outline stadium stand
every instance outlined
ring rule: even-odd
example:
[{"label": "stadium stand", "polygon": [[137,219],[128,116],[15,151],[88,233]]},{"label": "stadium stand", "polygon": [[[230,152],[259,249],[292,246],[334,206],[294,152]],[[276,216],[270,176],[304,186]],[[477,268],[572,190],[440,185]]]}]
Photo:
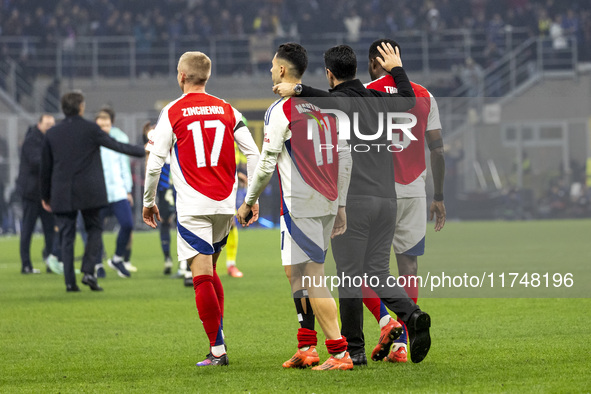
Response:
[{"label": "stadium stand", "polygon": [[[18,159],[16,154],[22,134],[40,111],[57,112],[59,94],[70,88],[83,88],[93,109],[107,103],[121,107],[121,123],[132,138],[139,139],[141,125],[178,92],[167,82],[176,76],[176,60],[185,50],[202,50],[213,59],[213,76],[209,90],[233,100],[251,121],[256,140],[262,135],[259,119],[272,98],[267,71],[277,44],[292,40],[304,44],[309,54],[308,82],[322,87],[325,83],[322,52],[334,45],[347,42],[359,55],[359,70],[365,70],[367,47],[379,36],[395,37],[402,46],[404,63],[411,78],[429,87],[439,101],[449,160],[457,163],[457,178],[449,176],[447,200],[456,195],[468,218],[484,215],[477,200],[483,198],[497,206],[485,212],[492,217],[551,217],[590,214],[587,194],[591,182],[572,169],[587,164],[587,112],[580,110],[569,112],[565,108],[587,108],[591,51],[591,8],[587,0],[485,0],[397,1],[375,0],[369,1],[305,0],[297,2],[281,0],[163,0],[159,1],[81,0],[4,0],[0,2],[0,125],[7,130],[8,153],[4,195],[8,201]],[[554,126],[523,123],[533,107],[549,106],[540,99],[550,91],[569,90],[563,109],[548,113]],[[522,138],[522,154],[528,153],[534,169],[532,176],[515,163],[522,161],[513,146]],[[531,201],[541,202],[535,212],[522,212],[517,207],[532,206]],[[500,107],[504,119],[493,119]],[[141,179],[141,165],[133,174]],[[543,166],[541,162],[551,163],[551,169]]]},{"label": "stadium stand", "polygon": [[[364,35],[394,35],[428,41],[434,52],[429,66],[446,68],[463,63],[467,54],[484,66],[489,64],[495,53],[509,51],[514,44],[512,40],[520,41],[532,36],[571,35],[577,38],[582,59],[589,59],[591,48],[591,13],[583,0],[558,1],[546,0],[506,0],[487,2],[482,0],[398,1],[394,5],[386,0],[361,1],[309,0],[295,2],[283,0],[232,0],[210,1],[197,0],[135,1],[100,0],[62,0],[55,2],[36,0],[7,0],[0,3],[0,51],[5,59],[12,59],[23,76],[32,80],[37,74],[54,75],[57,71],[64,76],[94,71],[80,69],[80,59],[75,60],[73,52],[83,50],[90,59],[93,55],[92,44],[110,53],[112,64],[95,71],[105,75],[126,75],[130,66],[118,59],[121,54],[132,51],[135,58],[134,73],[145,75],[169,72],[171,44],[175,55],[189,45],[209,46],[224,40],[224,46],[217,45],[224,60],[218,71],[228,73],[235,71],[234,65],[248,58],[250,65],[241,71],[252,73],[266,67],[268,56],[264,42],[273,43],[273,39],[295,37],[304,42],[325,36],[351,42],[363,41]],[[472,40],[471,47],[477,54],[458,53],[455,57],[447,52],[455,50],[449,41]],[[59,62],[55,61],[55,52],[62,54]]]}]

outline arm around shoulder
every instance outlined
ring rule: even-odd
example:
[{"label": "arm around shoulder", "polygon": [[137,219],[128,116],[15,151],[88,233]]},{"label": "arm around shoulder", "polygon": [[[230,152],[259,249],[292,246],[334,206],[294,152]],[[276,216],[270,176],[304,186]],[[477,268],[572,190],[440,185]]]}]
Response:
[{"label": "arm around shoulder", "polygon": [[125,144],[117,141],[101,130],[97,125],[94,131],[96,136],[98,144],[99,145],[124,154],[136,157],[145,157],[145,150],[143,146],[139,145],[135,145]]}]

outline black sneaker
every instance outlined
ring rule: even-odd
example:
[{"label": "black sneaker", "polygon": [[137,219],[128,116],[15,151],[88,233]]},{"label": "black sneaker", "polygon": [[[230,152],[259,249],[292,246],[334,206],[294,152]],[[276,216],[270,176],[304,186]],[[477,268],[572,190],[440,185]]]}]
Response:
[{"label": "black sneaker", "polygon": [[200,367],[205,366],[225,366],[229,365],[227,354],[223,354],[222,356],[218,357],[213,356],[210,352],[206,357],[206,359],[198,363],[196,363],[196,366]]},{"label": "black sneaker", "polygon": [[367,366],[367,358],[365,353],[363,352],[359,353],[358,353],[350,355],[351,358],[354,366]]},{"label": "black sneaker", "polygon": [[36,269],[31,266],[26,266],[21,269],[21,274],[26,274],[24,275],[33,274],[39,274],[41,271],[38,269]]},{"label": "black sneaker", "polygon": [[164,265],[164,269],[163,274],[166,275],[171,275],[173,265],[172,261],[170,257],[169,257],[165,259]]},{"label": "black sneaker", "polygon": [[92,275],[88,274],[84,274],[84,275],[81,281],[83,284],[89,286],[91,290],[96,291],[103,291],[103,288],[99,286],[96,278]]},{"label": "black sneaker", "polygon": [[416,310],[410,317],[407,324],[408,340],[409,340],[408,345],[412,362],[415,363],[419,363],[425,358],[429,351],[431,344],[431,340],[429,330],[431,323],[430,316],[426,313],[420,310]]},{"label": "black sneaker", "polygon": [[184,280],[184,286],[187,287],[194,287],[193,278],[191,277],[185,277]]},{"label": "black sneaker", "polygon": [[122,261],[117,263],[112,261],[112,259],[109,259],[108,262],[109,268],[110,266],[113,270],[117,271],[118,275],[123,278],[128,278],[131,276],[130,272],[126,269]]},{"label": "black sneaker", "polygon": [[104,267],[105,266],[101,263],[95,265],[95,276],[98,278],[104,278],[106,277],[106,273]]}]

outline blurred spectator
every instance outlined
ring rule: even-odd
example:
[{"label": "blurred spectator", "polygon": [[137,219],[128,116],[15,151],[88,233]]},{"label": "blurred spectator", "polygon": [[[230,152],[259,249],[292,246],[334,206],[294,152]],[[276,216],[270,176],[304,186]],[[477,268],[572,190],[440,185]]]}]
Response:
[{"label": "blurred spectator", "polygon": [[520,192],[516,189],[513,188],[508,190],[504,190],[501,196],[500,206],[498,208],[498,215],[505,220],[521,220],[525,219],[523,212],[524,205],[522,197]]},{"label": "blurred spectator", "polygon": [[462,82],[467,88],[467,97],[477,97],[479,94],[482,86],[483,78],[484,73],[482,67],[475,62],[472,58],[467,58],[465,62],[465,67],[461,71],[460,75]]},{"label": "blurred spectator", "polygon": [[427,6],[426,18],[428,30],[430,32],[436,32],[440,29],[442,24],[440,11],[436,7],[434,2],[429,2]]},{"label": "blurred spectator", "polygon": [[399,31],[399,27],[395,17],[395,13],[393,12],[389,12],[386,18],[386,24],[388,27],[389,33],[395,33]]},{"label": "blurred spectator", "polygon": [[270,33],[275,33],[275,26],[278,22],[276,15],[272,15],[267,8],[263,8],[259,10],[259,11],[253,22],[253,29],[255,33],[267,34]]},{"label": "blurred spectator", "polygon": [[548,13],[546,9],[542,9],[539,11],[538,24],[538,32],[540,36],[545,37],[549,36],[550,32],[550,28],[552,23],[552,20],[548,17]]},{"label": "blurred spectator", "polygon": [[416,17],[411,11],[409,8],[404,8],[403,12],[402,25],[402,30],[412,30],[416,29],[417,25],[416,24]]},{"label": "blurred spectator", "polygon": [[504,29],[505,25],[501,15],[497,13],[490,22],[488,26],[487,33],[487,39],[489,43],[493,43],[498,48],[503,48],[505,43],[504,40],[505,40]]},{"label": "blurred spectator", "polygon": [[545,217],[552,218],[566,217],[567,206],[569,199],[569,191],[564,182],[561,180],[552,183],[546,195],[541,200],[539,205],[540,207],[540,214]]},{"label": "blurred spectator", "polygon": [[136,41],[136,51],[138,60],[137,65],[138,74],[141,76],[147,76],[153,72],[150,63],[152,45],[156,37],[156,31],[147,16],[146,17],[138,16],[136,23],[133,29],[133,34]]},{"label": "blurred spectator", "polygon": [[495,42],[491,41],[492,42],[489,42],[484,52],[485,63],[484,64],[485,68],[487,68],[493,66],[501,57],[501,52],[499,48]]},{"label": "blurred spectator", "polygon": [[557,50],[561,50],[566,49],[568,45],[567,41],[563,27],[563,20],[561,15],[557,15],[554,21],[550,27],[550,36],[552,39],[552,45],[553,49]]},{"label": "blurred spectator", "polygon": [[562,25],[565,35],[573,35],[580,39],[581,37],[580,21],[573,9],[569,9],[566,16],[563,20]]},{"label": "blurred spectator", "polygon": [[483,14],[485,14],[486,10],[487,0],[470,0],[472,14],[473,16],[477,16]]},{"label": "blurred spectator", "polygon": [[48,113],[59,113],[59,106],[61,83],[60,79],[58,77],[54,77],[52,81],[48,86],[46,90],[43,102],[44,107],[44,111]]},{"label": "blurred spectator", "polygon": [[343,24],[345,25],[347,32],[347,38],[349,42],[358,42],[362,23],[362,19],[357,12],[356,9],[352,8],[349,14],[343,20]]}]

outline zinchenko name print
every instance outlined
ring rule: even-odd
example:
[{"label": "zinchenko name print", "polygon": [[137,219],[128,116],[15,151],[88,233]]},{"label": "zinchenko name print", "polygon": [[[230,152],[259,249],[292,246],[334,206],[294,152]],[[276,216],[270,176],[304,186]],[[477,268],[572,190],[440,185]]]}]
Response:
[{"label": "zinchenko name print", "polygon": [[220,106],[200,106],[198,107],[194,107],[182,108],[183,116],[185,117],[197,115],[212,115],[210,114],[219,115],[224,115],[224,108]]}]

